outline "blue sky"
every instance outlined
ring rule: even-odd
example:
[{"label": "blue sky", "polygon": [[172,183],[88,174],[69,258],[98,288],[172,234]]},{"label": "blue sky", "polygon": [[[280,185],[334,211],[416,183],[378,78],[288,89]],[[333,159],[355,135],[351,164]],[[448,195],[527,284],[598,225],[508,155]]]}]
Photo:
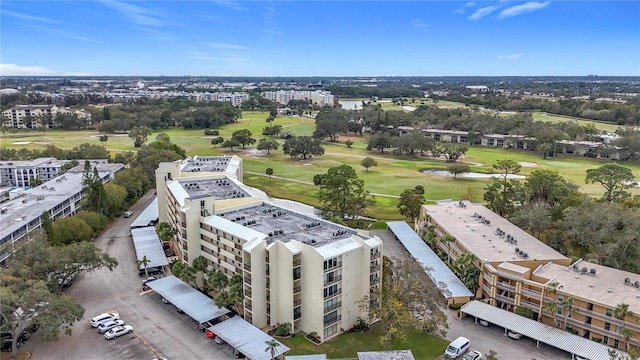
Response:
[{"label": "blue sky", "polygon": [[200,75],[223,76],[343,76],[554,75],[640,75],[640,1],[500,1],[496,2],[424,1],[233,1],[213,0],[191,1],[84,1],[1,1],[0,6],[0,75]]}]

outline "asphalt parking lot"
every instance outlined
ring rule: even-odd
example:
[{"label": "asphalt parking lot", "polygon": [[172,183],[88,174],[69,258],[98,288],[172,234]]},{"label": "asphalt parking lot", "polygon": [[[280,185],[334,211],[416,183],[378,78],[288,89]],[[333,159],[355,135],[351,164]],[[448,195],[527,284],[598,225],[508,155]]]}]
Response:
[{"label": "asphalt parking lot", "polygon": [[[74,360],[91,360],[122,359],[147,360],[164,357],[171,360],[212,359],[229,360],[234,359],[231,348],[227,345],[218,345],[197,329],[197,324],[186,315],[178,313],[173,305],[162,303],[160,296],[152,292],[141,295],[141,283],[143,279],[138,274],[134,249],[129,233],[129,225],[152,199],[151,191],[133,207],[134,215],[130,218],[120,218],[113,222],[100,238],[96,239],[96,245],[119,260],[119,264],[113,272],[106,269],[79,275],[72,286],[65,291],[70,294],[86,309],[84,318],[73,325],[71,337],[61,333],[59,342],[50,343],[42,342],[36,334],[20,348],[32,353],[31,359]],[[134,328],[134,332],[108,341],[89,324],[89,318],[111,309],[118,311],[121,319]]]}]

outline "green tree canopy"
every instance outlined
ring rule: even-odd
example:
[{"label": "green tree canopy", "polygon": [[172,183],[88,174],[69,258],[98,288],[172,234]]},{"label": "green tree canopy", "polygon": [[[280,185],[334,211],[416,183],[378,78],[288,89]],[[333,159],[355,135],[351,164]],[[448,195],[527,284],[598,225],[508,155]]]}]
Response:
[{"label": "green tree canopy", "polygon": [[319,139],[314,139],[308,136],[301,136],[297,137],[292,137],[286,140],[283,146],[284,153],[291,156],[291,158],[300,157],[303,159],[313,156],[319,156],[324,154],[324,150]]},{"label": "green tree canopy", "polygon": [[271,150],[276,150],[279,148],[279,144],[276,140],[272,139],[262,138],[264,139],[260,139],[258,144],[257,147],[258,150],[266,150],[269,155]]},{"label": "green tree canopy", "polygon": [[256,141],[253,137],[252,139],[252,134],[250,130],[246,129],[242,129],[240,130],[234,131],[232,134],[232,140],[233,140],[239,143],[242,147],[244,149],[246,145],[250,145],[255,143]]},{"label": "green tree canopy", "polygon": [[602,200],[607,202],[616,201],[627,196],[628,194],[625,190],[631,187],[635,179],[631,170],[627,168],[614,163],[610,163],[598,168],[586,170],[586,177],[585,181],[587,184],[596,183],[600,183],[605,189],[605,194],[603,195]]},{"label": "green tree canopy", "polygon": [[369,192],[364,189],[364,181],[358,177],[354,169],[347,165],[340,165],[329,169],[320,186],[320,200],[324,205],[324,209],[334,216],[341,218],[348,216],[362,216],[366,208],[375,205],[375,199],[369,196]]},{"label": "green tree canopy", "polygon": [[66,245],[78,242],[88,241],[92,238],[93,230],[88,224],[79,218],[75,217],[68,217],[64,218],[59,218],[54,221],[53,228],[55,235],[55,245]]},{"label": "green tree canopy", "polygon": [[135,126],[130,130],[129,135],[129,136],[134,142],[134,147],[138,148],[142,146],[147,140],[148,136],[152,133],[152,129],[146,126]]},{"label": "green tree canopy", "polygon": [[408,219],[413,220],[417,219],[420,215],[421,207],[425,200],[424,195],[425,191],[423,186],[418,185],[411,189],[405,189],[400,196],[400,199],[397,207],[400,213]]},{"label": "green tree canopy", "polygon": [[370,157],[366,157],[361,161],[360,165],[364,167],[367,172],[370,167],[373,167],[378,165],[377,161],[374,158]]}]

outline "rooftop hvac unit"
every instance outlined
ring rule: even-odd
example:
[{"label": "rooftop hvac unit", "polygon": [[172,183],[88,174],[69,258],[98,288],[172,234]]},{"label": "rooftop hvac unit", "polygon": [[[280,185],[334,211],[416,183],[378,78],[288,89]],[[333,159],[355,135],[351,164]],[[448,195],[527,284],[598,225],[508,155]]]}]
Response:
[{"label": "rooftop hvac unit", "polygon": [[527,253],[523,253],[522,256],[522,257],[526,259],[527,257],[528,259],[528,254]]},{"label": "rooftop hvac unit", "polygon": [[591,268],[590,270],[590,274],[592,275],[596,275],[596,270],[595,268]]},{"label": "rooftop hvac unit", "polygon": [[515,249],[516,254],[517,253],[518,253],[520,249],[517,247]]},{"label": "rooftop hvac unit", "polygon": [[631,285],[631,279],[629,278],[625,278],[624,283],[626,285]]},{"label": "rooftop hvac unit", "polygon": [[635,284],[635,287],[640,289],[640,281],[635,281],[634,286]]},{"label": "rooftop hvac unit", "polygon": [[585,267],[583,267],[580,272],[583,274],[586,274],[588,271],[589,270]]}]

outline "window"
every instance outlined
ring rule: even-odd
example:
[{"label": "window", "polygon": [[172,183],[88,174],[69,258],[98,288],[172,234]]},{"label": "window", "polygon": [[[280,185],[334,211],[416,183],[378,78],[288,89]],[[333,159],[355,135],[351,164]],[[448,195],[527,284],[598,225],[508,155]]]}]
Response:
[{"label": "window", "polygon": [[619,341],[618,339],[614,339],[614,343],[613,346],[614,348],[618,348],[619,346]]},{"label": "window", "polygon": [[564,298],[562,294],[559,294],[558,297],[558,301],[561,302],[565,299]]},{"label": "window", "polygon": [[301,272],[300,267],[298,267],[293,269],[293,279],[296,280],[300,279],[301,277]]},{"label": "window", "polygon": [[324,270],[326,270],[337,266],[337,258],[332,258],[334,259],[325,260],[324,263]]},{"label": "window", "polygon": [[604,336],[603,339],[603,344],[608,345],[609,338],[607,337],[609,336]]},{"label": "window", "polygon": [[611,324],[609,322],[605,322],[604,329],[606,330],[610,330],[611,326]]},{"label": "window", "polygon": [[612,317],[612,309],[607,308],[606,311],[606,315],[610,317],[611,315]]},{"label": "window", "polygon": [[338,317],[338,315],[337,310],[336,310],[324,316],[324,321],[325,323],[333,321],[337,319]]},{"label": "window", "polygon": [[328,287],[324,289],[324,297],[332,296],[338,292],[337,284],[335,284],[333,285]]},{"label": "window", "polygon": [[324,330],[324,337],[325,339],[334,334],[337,333],[337,325],[339,324],[334,324],[329,327],[325,329]]}]

